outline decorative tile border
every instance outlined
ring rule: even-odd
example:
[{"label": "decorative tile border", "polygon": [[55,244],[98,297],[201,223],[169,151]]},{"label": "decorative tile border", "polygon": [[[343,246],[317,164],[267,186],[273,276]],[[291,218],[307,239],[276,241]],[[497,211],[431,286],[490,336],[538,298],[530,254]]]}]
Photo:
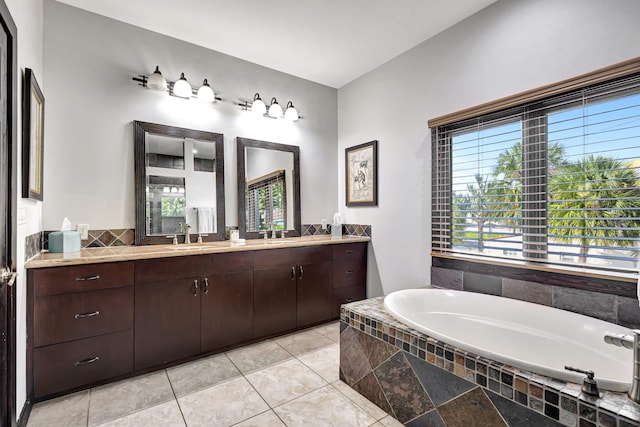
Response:
[{"label": "decorative tile border", "polygon": [[[102,247],[131,246],[135,244],[135,229],[110,229],[108,230],[88,230],[89,238],[81,241],[82,248]],[[53,231],[45,231],[43,241],[43,249],[48,249],[48,235]]]},{"label": "decorative tile border", "polygon": [[25,261],[27,261],[31,258],[37,255],[42,251],[43,243],[43,232],[39,232],[32,234],[25,237]]},{"label": "decorative tile border", "polygon": [[[341,313],[342,329],[351,328],[375,339],[378,344],[385,343],[403,353],[406,359],[417,358],[465,380],[474,386],[478,386],[494,402],[492,396],[496,395],[511,404],[517,404],[518,408],[531,410],[538,414],[567,426],[588,426],[617,427],[640,426],[640,406],[629,399],[625,394],[604,391],[599,399],[581,394],[580,385],[566,382],[532,373],[479,356],[434,339],[397,321],[384,310],[382,297],[352,303],[342,306]],[[341,336],[341,355],[343,353]]]},{"label": "decorative tile border", "polygon": [[[362,237],[371,237],[371,225],[346,224],[342,224],[342,235]],[[303,224],[301,236],[326,235],[331,235],[331,226],[329,223],[326,228],[327,229],[322,229],[322,224]]]}]

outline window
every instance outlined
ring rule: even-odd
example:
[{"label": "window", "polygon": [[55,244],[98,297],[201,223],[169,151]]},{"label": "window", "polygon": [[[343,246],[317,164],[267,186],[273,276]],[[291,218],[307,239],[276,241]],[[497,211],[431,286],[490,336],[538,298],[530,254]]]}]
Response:
[{"label": "window", "polygon": [[604,269],[637,271],[640,248],[640,73],[620,77],[545,97],[538,96],[518,105],[438,125],[432,126],[432,249],[434,253],[472,254],[485,257],[518,259],[560,265],[585,266]]},{"label": "window", "polygon": [[273,225],[274,229],[279,231],[286,229],[286,183],[284,170],[277,170],[267,175],[257,178],[247,183],[248,188],[246,205],[247,209],[247,231],[252,231],[271,230],[270,225]]}]

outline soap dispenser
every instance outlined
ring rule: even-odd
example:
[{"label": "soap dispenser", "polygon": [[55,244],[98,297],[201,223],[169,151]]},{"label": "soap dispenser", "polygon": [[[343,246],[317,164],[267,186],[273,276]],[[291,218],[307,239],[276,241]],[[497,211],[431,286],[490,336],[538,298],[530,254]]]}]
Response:
[{"label": "soap dispenser", "polygon": [[331,233],[332,239],[341,239],[342,237],[342,221],[340,215],[336,212],[333,217],[333,222],[331,226]]}]

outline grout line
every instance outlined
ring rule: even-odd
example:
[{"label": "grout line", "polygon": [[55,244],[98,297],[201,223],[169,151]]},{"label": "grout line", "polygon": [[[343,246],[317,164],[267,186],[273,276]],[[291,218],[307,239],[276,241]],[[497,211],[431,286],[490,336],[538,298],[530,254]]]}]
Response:
[{"label": "grout line", "polygon": [[87,401],[88,399],[87,406],[86,425],[88,427],[89,423],[90,410],[91,406],[91,397],[93,388],[90,388],[88,391],[88,396]]},{"label": "grout line", "polygon": [[179,402],[171,381],[166,368],[165,367],[164,371],[168,381],[174,397],[174,401],[175,401],[177,405],[184,423],[186,427],[187,425],[186,419],[185,417]]}]

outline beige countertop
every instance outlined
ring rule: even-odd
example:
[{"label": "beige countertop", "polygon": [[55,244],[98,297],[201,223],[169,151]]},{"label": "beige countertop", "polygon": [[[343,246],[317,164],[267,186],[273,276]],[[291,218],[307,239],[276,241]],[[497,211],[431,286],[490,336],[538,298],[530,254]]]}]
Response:
[{"label": "beige countertop", "polygon": [[208,254],[231,252],[261,250],[350,243],[363,242],[370,242],[370,237],[363,237],[345,236],[335,239],[330,236],[305,236],[271,240],[258,239],[250,240],[240,244],[229,241],[224,241],[174,245],[153,245],[99,248],[89,248],[74,252],[58,253],[52,253],[44,252],[29,260],[25,265],[27,269],[99,263],[134,260]]}]

